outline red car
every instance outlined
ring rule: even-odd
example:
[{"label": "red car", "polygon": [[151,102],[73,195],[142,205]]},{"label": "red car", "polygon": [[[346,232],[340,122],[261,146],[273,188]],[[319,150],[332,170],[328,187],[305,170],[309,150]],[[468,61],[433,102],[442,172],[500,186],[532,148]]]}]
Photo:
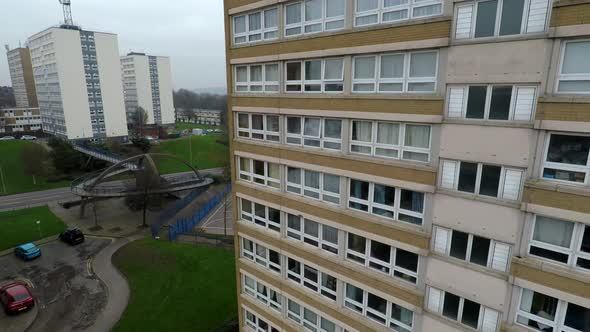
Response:
[{"label": "red car", "polygon": [[25,284],[16,282],[4,286],[0,288],[0,302],[2,302],[4,309],[7,314],[12,314],[16,313],[32,308],[34,305],[34,300],[31,294]]}]

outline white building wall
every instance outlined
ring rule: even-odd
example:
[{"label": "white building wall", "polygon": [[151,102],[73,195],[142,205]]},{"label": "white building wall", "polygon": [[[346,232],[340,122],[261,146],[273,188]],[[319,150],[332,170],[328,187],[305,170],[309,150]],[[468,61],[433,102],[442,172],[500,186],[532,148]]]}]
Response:
[{"label": "white building wall", "polygon": [[136,55],[132,56],[135,67],[136,87],[137,89],[138,105],[143,108],[147,112],[148,116],[147,124],[154,124],[154,116],[152,96],[151,87],[151,82],[149,72],[149,64],[147,56],[139,56]]},{"label": "white building wall", "polygon": [[162,124],[173,124],[175,121],[175,117],[173,101],[173,86],[171,70],[171,66],[169,57],[157,57],[159,88],[160,94],[161,112]]},{"label": "white building wall", "polygon": [[66,130],[68,139],[92,138],[93,136],[86,85],[83,59],[82,54],[80,38],[80,32],[76,30],[61,29],[53,28],[52,33],[53,39],[63,106]]},{"label": "white building wall", "polygon": [[95,41],[99,74],[103,104],[106,133],[108,137],[128,136],[126,121],[125,110],[119,53],[118,42],[117,35],[104,33],[95,33]]}]

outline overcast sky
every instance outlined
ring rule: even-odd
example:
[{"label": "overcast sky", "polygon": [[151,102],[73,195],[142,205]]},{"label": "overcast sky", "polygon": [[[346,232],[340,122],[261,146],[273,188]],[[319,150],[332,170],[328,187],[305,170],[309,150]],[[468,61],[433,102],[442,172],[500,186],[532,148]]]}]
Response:
[{"label": "overcast sky", "polygon": [[[157,55],[166,55],[171,57],[173,81],[175,88],[200,89],[225,87],[225,70],[223,0],[121,0],[117,1],[93,0],[72,0],[72,10],[74,22],[81,25],[83,29],[118,33],[120,54],[125,54],[132,50]],[[2,15],[0,19],[0,41],[2,48],[0,55],[0,85],[11,85],[3,44],[9,44],[11,48],[18,46],[20,40],[23,45],[28,37],[64,20],[59,0],[20,0],[16,1],[0,0]]]}]

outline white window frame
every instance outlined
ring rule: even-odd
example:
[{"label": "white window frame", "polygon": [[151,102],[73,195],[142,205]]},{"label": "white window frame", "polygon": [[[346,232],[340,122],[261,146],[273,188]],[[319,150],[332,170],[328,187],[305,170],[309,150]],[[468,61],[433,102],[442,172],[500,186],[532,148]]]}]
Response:
[{"label": "white window frame", "polygon": [[[288,214],[286,223],[287,231],[287,238],[295,240],[295,241],[321,249],[332,255],[339,255],[339,248],[338,237],[336,244],[325,239],[324,232],[325,232],[324,228],[329,227],[335,229],[337,233],[341,232],[338,228],[326,225],[304,217],[299,215]],[[306,221],[313,222],[318,225],[318,236],[311,235],[305,231],[306,227]],[[296,229],[289,226],[288,221],[289,216],[299,219],[299,229]]]},{"label": "white window frame", "polygon": [[[452,321],[470,329],[475,329],[468,325],[462,323],[462,317],[464,313],[464,303],[466,299],[459,295],[436,288],[431,286],[427,286],[427,294],[430,294],[430,289],[434,289],[440,292],[441,294],[439,301],[440,301],[438,313],[431,310],[430,311],[444,319]],[[444,300],[447,293],[449,293],[459,298],[459,302],[457,318],[456,320],[447,316],[443,315]],[[484,319],[484,313],[486,309],[490,310],[491,309],[478,302],[467,299],[468,300],[475,303],[479,305],[478,326],[475,330],[481,331],[483,327]],[[427,300],[430,301],[430,299]]]},{"label": "white window frame", "polygon": [[590,81],[590,73],[572,74],[563,74],[563,70],[564,60],[566,48],[569,43],[573,43],[580,42],[590,43],[590,39],[583,39],[579,40],[569,40],[563,41],[560,47],[560,55],[559,70],[555,85],[555,89],[556,93],[561,94],[581,94],[586,95],[590,94],[590,89],[587,91],[559,91],[559,83],[562,81],[573,81],[586,80]]},{"label": "white window frame", "polygon": [[[252,224],[277,232],[281,233],[281,224],[280,219],[282,219],[282,212],[278,209],[277,209],[249,200],[239,197],[240,215],[240,219]],[[279,222],[272,221],[269,217],[270,215],[270,209],[273,209],[279,211]],[[264,207],[265,215],[264,217],[256,215],[256,205]],[[252,212],[250,213],[244,210],[244,206],[246,205],[245,201],[250,202]]]},{"label": "white window frame", "polygon": [[[530,289],[521,288],[519,294],[519,298],[515,316],[514,321],[516,325],[522,326],[528,329],[531,329],[525,325],[518,322],[518,317],[520,316],[524,318],[530,319],[553,328],[554,331],[573,332],[585,332],[578,330],[565,326],[565,321],[567,310],[569,303],[554,296],[549,295]],[[558,300],[555,317],[554,321],[549,320],[540,316],[523,311],[520,309],[523,297],[524,291],[527,290],[547,296]]]},{"label": "white window frame", "polygon": [[[281,190],[281,180],[280,176],[281,170],[281,165],[264,161],[256,160],[250,158],[238,157],[238,173],[240,181],[244,181],[276,190]],[[278,165],[279,169],[279,178],[277,179],[269,176],[269,164],[273,164]],[[254,161],[264,162],[264,175],[254,174]],[[250,164],[250,172],[245,171],[241,169],[241,161],[244,160]],[[255,181],[257,180],[262,181],[262,183]]]},{"label": "white window frame", "polygon": [[[540,178],[544,180],[580,186],[586,186],[590,185],[590,150],[586,166],[551,162],[547,161],[549,147],[552,135],[573,136],[579,136],[586,137],[590,136],[590,135],[578,133],[574,134],[570,133],[550,132],[547,136],[543,158],[543,166],[541,170]],[[585,181],[582,183],[565,180],[546,178],[543,175],[546,168],[550,168],[560,170],[575,172],[585,173]]]},{"label": "white window frame", "polygon": [[[415,123],[387,122],[389,121],[374,121],[357,119],[353,119],[350,121],[349,132],[349,150],[351,154],[364,155],[379,158],[391,159],[408,161],[420,163],[426,163],[430,162],[432,142],[432,126],[427,124]],[[423,148],[408,146],[405,145],[405,140],[406,126],[420,126],[429,127],[430,134],[428,148]],[[395,124],[399,125],[398,141],[399,145],[392,145],[377,142],[378,134],[377,136],[378,126],[380,123],[387,124]],[[368,142],[353,140],[353,122],[371,122],[371,142]],[[403,158],[404,152],[414,152],[428,155],[427,161],[422,161],[411,159],[407,159]],[[377,154],[376,152],[378,148],[390,150],[394,150],[398,152],[398,157],[396,158],[386,156]],[[353,146],[369,147],[372,153],[368,154],[353,151]]]},{"label": "white window frame", "polygon": [[[300,146],[313,149],[324,149],[328,151],[342,151],[342,140],[344,129],[344,120],[337,118],[322,118],[291,115],[285,117],[284,125],[286,136],[285,144],[289,145]],[[341,121],[341,128],[340,139],[326,137],[325,132],[325,120],[332,120]],[[319,136],[310,136],[304,134],[305,119],[319,119],[320,121]],[[291,133],[288,132],[288,118],[299,118],[301,130],[299,134]],[[306,140],[310,140],[319,141],[319,146],[316,146],[305,144]],[[340,144],[340,149],[333,149],[326,146],[326,143]],[[300,144],[289,142],[289,139],[294,139],[299,140]]]},{"label": "white window frame", "polygon": [[[508,167],[502,165],[492,164],[477,162],[453,160],[448,160],[451,161],[456,162],[455,176],[452,190],[463,194],[472,195],[476,196],[502,200],[509,200],[503,197],[505,178],[506,180],[506,172],[511,170],[515,171],[522,172],[523,175],[520,180],[518,199],[519,201],[522,194],[523,188],[524,174],[524,170],[520,168]],[[480,194],[482,175],[483,166],[494,166],[501,167],[500,178],[498,185],[498,191],[496,197],[485,195]],[[470,192],[462,191],[458,190],[459,179],[461,167],[461,163],[477,164],[477,172],[476,176],[474,192]],[[443,167],[443,163],[441,161],[441,168]],[[442,177],[442,169],[440,173]]]},{"label": "white window frame", "polygon": [[[371,256],[371,245],[374,240],[348,232],[344,235],[346,240],[345,247],[345,258],[346,260],[365,267],[404,282],[415,285],[418,283],[420,268],[420,255],[415,253],[418,257],[417,266],[417,271],[411,271],[396,265],[395,259],[398,248],[382,242],[378,241],[377,242],[384,244],[390,247],[390,262],[386,262]],[[364,253],[355,251],[349,248],[349,234],[356,236],[365,238],[365,249]],[[395,271],[407,275],[416,279],[416,282],[413,283],[395,275]],[[372,264],[387,268],[389,272],[385,272],[375,267],[371,266]],[[356,260],[348,257],[352,256],[356,258]],[[361,264],[360,260],[365,261]]]},{"label": "white window frame", "polygon": [[[447,96],[450,96],[451,89],[456,88],[464,88],[461,110],[461,115],[459,118],[469,121],[482,121],[505,122],[511,121],[518,122],[530,122],[534,115],[536,110],[537,98],[537,86],[532,85],[510,84],[470,84],[466,85],[448,85],[447,92]],[[489,115],[490,113],[493,88],[500,86],[511,86],[512,88],[509,114],[508,119],[489,119]],[[484,109],[484,115],[482,119],[474,118],[467,118],[466,114],[469,98],[469,88],[473,86],[486,86],[486,99]],[[517,97],[518,89],[525,89],[527,88],[534,89],[533,102],[529,120],[524,121],[515,119]],[[450,116],[449,108],[449,104],[447,103],[446,117],[451,118],[458,118],[455,116]]]},{"label": "white window frame", "polygon": [[[345,28],[345,19],[347,10],[346,6],[347,2],[346,0],[342,0],[344,8],[344,15],[342,15],[331,17],[327,17],[327,0],[321,0],[322,4],[322,9],[321,18],[311,21],[306,21],[305,12],[305,3],[307,0],[297,1],[288,3],[284,5],[284,34],[285,38],[290,38],[305,35],[310,35],[327,31],[337,31]],[[287,20],[287,13],[286,6],[299,4],[301,21],[297,23],[286,24]],[[308,26],[315,25],[320,23],[321,27],[320,31],[305,32],[305,27]],[[327,27],[328,23],[342,21],[342,27],[329,29]],[[298,33],[288,34],[288,29],[299,28],[300,32]]]},{"label": "white window frame", "polygon": [[[572,230],[572,234],[569,247],[567,248],[535,240],[534,239],[534,233],[538,215],[535,214],[530,234],[527,250],[528,255],[549,262],[560,265],[561,266],[566,265],[582,272],[590,273],[590,269],[585,269],[577,266],[577,262],[578,258],[590,260],[590,253],[581,252],[581,247],[586,224],[571,221],[552,217],[546,217],[548,218],[571,223],[575,225]],[[535,246],[543,249],[563,254],[568,256],[568,261],[565,263],[547,258],[542,256],[535,255],[531,253],[531,247]]]},{"label": "white window frame", "polygon": [[456,22],[459,8],[463,6],[473,6],[471,29],[469,36],[469,38],[461,38],[464,39],[474,39],[481,40],[499,38],[508,38],[521,35],[532,34],[546,33],[549,25],[549,21],[551,17],[551,0],[549,0],[545,21],[545,28],[543,32],[527,32],[529,15],[529,11],[531,0],[524,0],[523,13],[520,31],[518,34],[504,35],[499,35],[501,26],[503,2],[508,0],[497,0],[498,4],[496,10],[496,16],[493,35],[484,37],[475,37],[475,33],[477,25],[477,16],[478,6],[480,2],[485,2],[490,0],[477,0],[468,4],[466,3],[459,6],[455,6],[454,13],[454,17],[453,21]]},{"label": "white window frame", "polygon": [[[388,24],[406,21],[419,18],[432,17],[442,15],[444,2],[437,0],[428,0],[424,1],[414,0],[407,0],[407,4],[402,4],[397,6],[385,7],[385,0],[379,0],[377,8],[375,9],[365,11],[357,12],[357,4],[358,0],[355,0],[354,5],[354,27],[382,24]],[[437,4],[441,6],[440,12],[432,15],[418,16],[414,16],[414,9],[431,6]],[[402,10],[407,10],[407,17],[398,20],[384,21],[383,16],[387,13],[400,11]],[[366,17],[366,16],[377,15],[377,21],[372,23],[362,24],[357,24],[357,18]]]},{"label": "white window frame", "polygon": [[[238,112],[235,116],[235,120],[236,136],[237,138],[257,140],[260,141],[267,141],[271,143],[280,143],[281,133],[281,118],[279,115],[271,114],[249,113],[242,112]],[[263,120],[263,130],[253,129],[252,123],[252,116],[255,115],[262,116]],[[279,122],[278,131],[270,131],[268,123],[268,117],[276,117]],[[239,119],[242,114],[248,117],[248,127],[244,128],[240,127]],[[262,138],[253,137],[260,134]],[[272,137],[276,137],[276,139],[272,139]]]},{"label": "white window frame", "polygon": [[[320,200],[329,204],[335,205],[339,205],[341,201],[342,197],[342,191],[339,185],[339,193],[330,192],[324,189],[324,175],[328,175],[335,176],[341,179],[341,177],[337,175],[329,174],[318,171],[310,170],[294,167],[288,166],[286,179],[287,191],[289,193],[315,200]],[[319,174],[319,188],[308,187],[305,183],[305,172],[314,172]],[[289,169],[300,170],[300,175],[301,183],[289,182],[288,171]],[[306,191],[314,193],[318,195],[318,198],[304,194]],[[298,192],[289,189],[289,187],[295,189],[299,189]],[[337,200],[337,203],[328,199]]]},{"label": "white window frame", "polygon": [[[397,221],[416,226],[416,224],[410,223],[399,219],[398,217],[400,213],[409,216],[422,219],[422,224],[424,224],[424,218],[425,202],[426,198],[424,193],[413,190],[379,184],[376,184],[396,189],[395,190],[394,206],[389,206],[374,202],[374,189],[375,183],[363,180],[348,178],[348,188],[350,188],[352,179],[353,180],[369,183],[369,188],[368,199],[367,201],[354,197],[349,194],[348,197],[347,208],[351,210],[369,214],[383,218]],[[423,212],[420,213],[400,208],[401,196],[401,190],[407,190],[422,193],[424,198],[423,205]],[[393,213],[393,218],[389,218],[372,212],[373,207],[389,211]],[[366,211],[350,207],[350,202],[365,205],[369,208]]]},{"label": "white window frame", "polygon": [[[437,79],[438,75],[440,56],[439,52],[436,48],[435,50],[429,50],[410,52],[405,52],[387,53],[372,55],[368,55],[352,56],[352,70],[351,74],[352,78],[352,94],[369,94],[373,93],[386,94],[431,94],[436,93],[438,85]],[[435,76],[431,77],[410,77],[411,60],[412,54],[419,54],[421,53],[436,53]],[[389,56],[392,55],[404,55],[404,60],[403,77],[399,78],[380,78],[382,58],[384,56]],[[373,78],[363,79],[358,79],[354,78],[356,62],[355,59],[360,58],[371,58],[375,58],[375,69]],[[410,91],[408,87],[412,83],[433,83],[434,85],[432,91]],[[398,83],[402,84],[402,91],[380,91],[379,87],[380,83]],[[373,84],[373,89],[366,91],[356,91],[354,88],[355,84]]]},{"label": "white window frame", "polygon": [[[402,306],[393,303],[376,294],[372,294],[373,296],[377,296],[385,300],[387,304],[386,307],[386,312],[385,317],[382,312],[378,312],[368,306],[368,300],[369,292],[362,288],[352,284],[346,283],[344,285],[344,307],[352,311],[362,315],[382,325],[393,328],[393,326],[402,328],[403,330],[412,331],[415,324],[415,313],[411,310],[404,308],[405,309],[412,312],[412,325],[410,326],[392,318],[392,313],[393,305]],[[346,287],[350,285],[363,291],[363,303],[358,302],[355,300],[347,297],[346,292]],[[370,315],[378,316],[386,322],[379,321],[371,317]],[[347,303],[362,310],[358,311],[352,308]]]},{"label": "white window frame", "polygon": [[[286,276],[288,280],[301,286],[307,290],[320,295],[331,301],[336,302],[337,298],[337,290],[330,289],[323,285],[324,274],[325,276],[338,280],[337,278],[325,272],[318,268],[302,262],[291,257],[287,257],[286,268],[287,274]],[[306,268],[308,268],[315,271],[317,276],[317,280],[308,279],[305,275]],[[292,260],[299,264],[299,273],[289,270],[289,260]]]},{"label": "white window frame", "polygon": [[[303,326],[305,330],[313,331],[328,332],[327,330],[323,329],[321,323],[323,319],[335,325],[335,332],[343,332],[348,331],[340,326],[340,323],[331,318],[327,318],[317,310],[310,307],[306,307],[299,302],[291,298],[285,297],[287,301],[286,302],[287,311],[286,312],[286,317],[300,326]],[[305,310],[313,312],[316,316],[316,321],[314,322],[310,321],[305,318]],[[297,305],[299,310],[296,312],[292,310],[289,306],[290,301]]]},{"label": "white window frame", "polygon": [[[342,94],[344,91],[344,58],[340,57],[335,57],[333,58],[310,59],[293,61],[286,61],[284,66],[285,88],[285,93],[307,93],[316,94],[320,93],[335,94]],[[325,66],[326,60],[342,60],[342,68],[340,78],[336,79],[325,79]],[[320,61],[321,63],[321,67],[320,80],[307,80],[305,70],[305,62]],[[301,80],[287,80],[287,65],[293,63],[299,63],[301,75]],[[326,91],[326,85],[335,84],[339,83],[342,85],[342,91]],[[320,85],[320,91],[305,91],[305,85]],[[287,86],[298,86],[301,88],[296,91],[289,91]]]},{"label": "white window frame", "polygon": [[[251,310],[244,308],[244,323],[247,327],[251,329],[250,331],[255,332],[278,332],[283,331],[279,329],[270,324],[267,320],[261,319],[258,315],[253,313]],[[262,321],[267,325],[266,329],[261,328],[259,322]],[[252,316],[254,320],[255,321],[250,321],[249,317]]]},{"label": "white window frame", "polygon": [[[245,258],[259,265],[263,266],[269,270],[274,273],[280,274],[282,270],[281,265],[271,261],[270,258],[270,251],[276,252],[279,258],[279,263],[281,260],[281,255],[277,252],[249,239],[241,238],[241,257]],[[250,241],[253,245],[253,250],[251,253],[246,247],[246,241]],[[264,250],[265,256],[258,255],[258,249],[260,246],[260,250]]]},{"label": "white window frame", "polygon": [[[278,39],[279,8],[276,6],[262,10],[250,12],[244,14],[236,15],[231,17],[232,39],[232,43],[236,45],[257,43],[260,42],[274,40]],[[277,20],[277,26],[265,28],[265,12],[273,9],[276,10]],[[249,28],[249,15],[259,13],[261,17],[261,29],[250,31]],[[235,33],[235,22],[236,18],[241,17],[245,17],[245,27],[246,31],[241,33]],[[250,35],[260,34],[260,40],[250,41]],[[276,32],[276,37],[265,38],[266,33]],[[236,38],[245,37],[245,42],[236,42]]]},{"label": "white window frame", "polygon": [[[242,274],[242,279],[243,293],[247,294],[275,311],[281,313],[282,311],[283,296],[280,292],[264,283],[261,282],[256,278],[248,274]],[[254,288],[247,284],[247,279],[254,281]],[[273,292],[276,296],[278,301],[274,301],[272,296]],[[266,291],[261,293],[260,289],[261,285]]]},{"label": "white window frame", "polygon": [[[272,63],[249,64],[241,65],[234,65],[233,69],[234,93],[248,93],[271,94],[276,94],[280,92],[280,77],[281,65],[277,61]],[[277,75],[279,76],[277,81],[266,81],[266,65],[277,65]],[[261,81],[251,81],[251,66],[261,66]],[[246,68],[247,74],[247,82],[237,82],[237,72],[238,68]],[[247,88],[247,91],[238,91],[238,87],[243,87]],[[261,90],[252,90],[252,87],[261,87]],[[276,87],[276,89],[269,89],[266,87],[272,87]]]},{"label": "white window frame", "polygon": [[[452,259],[461,261],[475,266],[484,267],[492,270],[499,271],[499,270],[493,268],[494,252],[496,245],[505,245],[510,247],[508,258],[508,263],[505,271],[501,271],[499,272],[504,272],[508,271],[508,267],[510,260],[510,255],[512,250],[511,245],[487,237],[481,236],[466,232],[463,232],[448,228],[436,225],[433,225],[434,229],[433,234],[435,234],[438,229],[448,232],[447,245],[444,255]],[[473,242],[475,236],[490,240],[490,243],[486,265],[486,266],[471,262],[471,257]],[[450,255],[450,251],[452,246],[453,232],[460,232],[468,235],[468,240],[466,250],[466,255],[465,259],[461,259]],[[434,235],[433,237],[432,241],[435,241]]]}]

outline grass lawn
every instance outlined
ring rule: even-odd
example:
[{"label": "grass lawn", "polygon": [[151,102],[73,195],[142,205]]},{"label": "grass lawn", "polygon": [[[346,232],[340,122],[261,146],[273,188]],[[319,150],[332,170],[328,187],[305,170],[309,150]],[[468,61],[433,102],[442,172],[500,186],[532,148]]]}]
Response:
[{"label": "grass lawn", "polygon": [[[13,247],[17,245],[38,240],[44,238],[57,234],[63,231],[66,227],[62,220],[57,217],[49,210],[47,206],[42,206],[25,209],[5,212],[0,212],[0,251]],[[36,223],[37,220],[41,221],[39,227]]]},{"label": "grass lawn", "polygon": [[0,166],[2,169],[4,184],[6,188],[5,192],[0,178],[0,195],[6,195],[27,192],[37,191],[69,186],[71,182],[67,181],[49,182],[43,177],[37,177],[37,185],[33,184],[33,178],[24,173],[24,167],[21,158],[21,151],[26,145],[37,144],[29,141],[14,140],[10,141],[0,141]]},{"label": "grass lawn", "polygon": [[[152,146],[152,152],[173,154],[185,160],[190,161],[189,144],[189,139],[192,140],[192,165],[198,169],[205,169],[225,166],[229,156],[229,151],[227,146],[216,142],[216,140],[222,138],[222,134],[212,134],[203,136],[189,136],[176,139],[160,141],[160,144]],[[159,161],[160,171],[165,174],[188,171],[188,167],[179,162],[172,160],[167,160],[163,159]]]},{"label": "grass lawn", "polygon": [[186,122],[176,122],[175,125],[175,131],[178,132],[187,129],[199,128],[202,129],[221,129],[223,130],[222,126],[218,126],[202,124],[197,124]]},{"label": "grass lawn", "polygon": [[150,238],[136,241],[125,246],[114,254],[113,263],[126,277],[130,286],[131,294],[129,303],[121,319],[114,328],[113,332],[142,331],[211,331],[237,315],[237,307],[234,256],[232,251],[215,248],[172,243],[165,241],[157,241]]}]

